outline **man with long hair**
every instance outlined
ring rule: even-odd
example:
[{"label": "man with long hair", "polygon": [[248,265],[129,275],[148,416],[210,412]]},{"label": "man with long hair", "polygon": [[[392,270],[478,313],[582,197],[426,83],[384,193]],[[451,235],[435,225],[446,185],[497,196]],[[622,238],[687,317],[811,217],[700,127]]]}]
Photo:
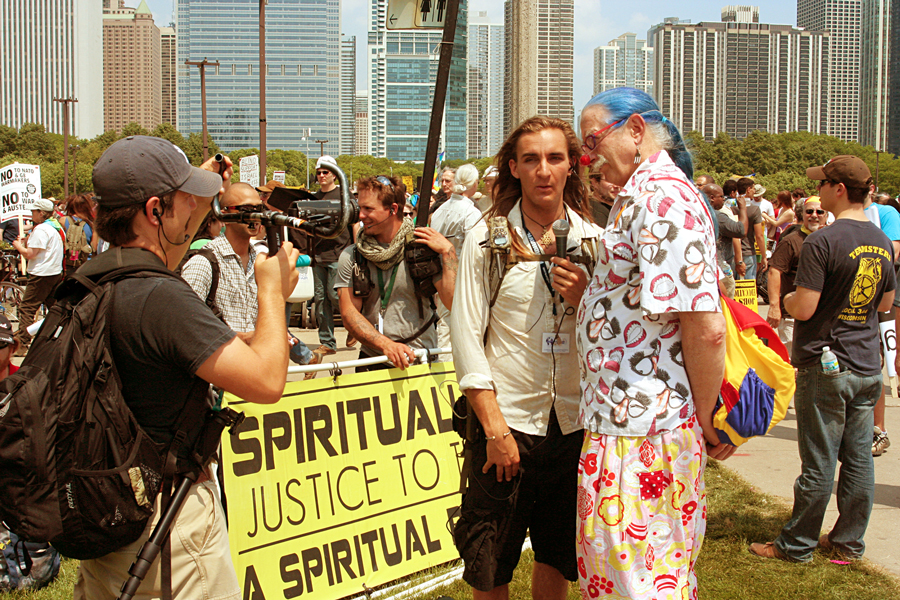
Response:
[{"label": "man with long hair", "polygon": [[[465,565],[464,580],[472,586],[475,600],[508,597],[508,585],[518,561],[525,534],[530,530],[535,559],[531,590],[534,598],[565,599],[568,582],[578,579],[575,552],[576,486],[579,453],[583,436],[579,422],[580,376],[574,346],[576,308],[593,265],[599,229],[589,221],[587,190],[575,169],[581,154],[576,135],[567,122],[539,116],[524,121],[508,138],[497,155],[498,178],[486,220],[476,225],[466,237],[462,250],[455,302],[466,308],[451,313],[451,341],[460,388],[465,392],[470,415],[477,417],[476,440],[466,439],[471,469],[454,536]],[[565,245],[567,258],[555,257],[557,244],[553,225],[562,219],[568,223]],[[509,240],[511,253],[499,252],[484,240]],[[503,236],[502,224],[508,225],[508,238]]]}]

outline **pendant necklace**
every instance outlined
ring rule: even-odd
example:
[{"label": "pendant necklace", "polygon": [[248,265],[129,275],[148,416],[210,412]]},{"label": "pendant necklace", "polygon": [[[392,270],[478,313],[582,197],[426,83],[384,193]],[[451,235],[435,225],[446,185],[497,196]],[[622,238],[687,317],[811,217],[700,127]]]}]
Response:
[{"label": "pendant necklace", "polygon": [[525,214],[523,209],[522,214],[524,215],[530,220],[542,228],[543,233],[538,242],[543,248],[549,246],[555,243],[555,236],[552,230],[552,225],[555,221],[555,219],[546,225],[542,224],[526,214]]}]

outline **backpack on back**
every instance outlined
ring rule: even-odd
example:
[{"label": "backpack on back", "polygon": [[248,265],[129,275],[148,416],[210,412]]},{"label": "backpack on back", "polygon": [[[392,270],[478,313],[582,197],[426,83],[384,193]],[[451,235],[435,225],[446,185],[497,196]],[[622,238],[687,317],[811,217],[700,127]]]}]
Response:
[{"label": "backpack on back", "polygon": [[[161,266],[144,263],[127,265],[115,248],[102,264],[112,263],[112,269],[91,279],[77,272],[56,291],[58,300],[49,312],[19,371],[0,382],[0,511],[0,520],[25,541],[50,542],[62,555],[82,560],[101,557],[139,538],[152,514],[157,493],[169,486],[176,471],[176,458],[191,433],[202,429],[208,410],[189,400],[177,422],[175,440],[168,445],[158,444],[141,428],[125,402],[111,352],[110,330],[115,283],[127,277],[178,277]],[[95,273],[105,255],[90,265]]]},{"label": "backpack on back", "polygon": [[82,219],[77,220],[73,217],[68,222],[70,225],[66,231],[64,246],[64,262],[66,270],[76,269],[87,261],[93,250],[86,235],[85,230],[86,222]]}]

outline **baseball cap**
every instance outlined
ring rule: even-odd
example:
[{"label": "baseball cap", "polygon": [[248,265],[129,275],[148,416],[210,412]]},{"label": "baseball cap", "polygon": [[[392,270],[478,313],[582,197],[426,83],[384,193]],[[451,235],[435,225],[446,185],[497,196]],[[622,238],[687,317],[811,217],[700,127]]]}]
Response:
[{"label": "baseball cap", "polygon": [[32,205],[32,210],[39,210],[47,212],[53,212],[55,209],[55,205],[51,200],[42,198],[34,201]]},{"label": "baseball cap", "polygon": [[499,173],[498,169],[492,165],[486,168],[483,175],[483,178],[498,177]]},{"label": "baseball cap", "polygon": [[130,136],[116,142],[105,151],[94,166],[92,178],[96,198],[101,207],[114,208],[143,203],[153,196],[159,197],[177,190],[201,197],[211,197],[218,193],[222,185],[222,177],[218,174],[192,166],[182,150],[167,140],[148,136]]},{"label": "baseball cap", "polygon": [[754,187],[754,196],[756,197],[760,197],[764,195],[766,193],[767,189],[763,186],[759,184],[755,184]]},{"label": "baseball cap", "polygon": [[870,185],[871,173],[866,163],[859,158],[851,155],[840,155],[833,158],[820,167],[813,167],[806,170],[807,178],[814,180],[829,180],[842,183],[849,188],[865,189]]},{"label": "baseball cap", "polygon": [[337,168],[337,164],[334,158],[328,155],[320,156],[316,163],[316,170],[322,167],[329,168]]},{"label": "baseball cap", "polygon": [[9,319],[4,314],[0,314],[0,343],[7,344],[11,344],[14,342],[13,329]]},{"label": "baseball cap", "polygon": [[280,188],[286,187],[282,182],[275,180],[269,180],[264,186],[260,186],[255,188],[258,192],[271,193],[276,188],[282,187]]}]

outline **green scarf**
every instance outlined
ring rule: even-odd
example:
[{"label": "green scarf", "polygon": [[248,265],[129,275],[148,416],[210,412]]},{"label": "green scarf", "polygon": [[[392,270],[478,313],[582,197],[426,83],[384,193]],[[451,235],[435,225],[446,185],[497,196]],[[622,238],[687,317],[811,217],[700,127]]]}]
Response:
[{"label": "green scarf", "polygon": [[389,270],[403,259],[406,237],[414,231],[415,225],[411,218],[404,218],[401,227],[387,248],[381,245],[374,236],[367,235],[364,229],[360,232],[357,247],[364,258],[373,263],[382,271]]}]

